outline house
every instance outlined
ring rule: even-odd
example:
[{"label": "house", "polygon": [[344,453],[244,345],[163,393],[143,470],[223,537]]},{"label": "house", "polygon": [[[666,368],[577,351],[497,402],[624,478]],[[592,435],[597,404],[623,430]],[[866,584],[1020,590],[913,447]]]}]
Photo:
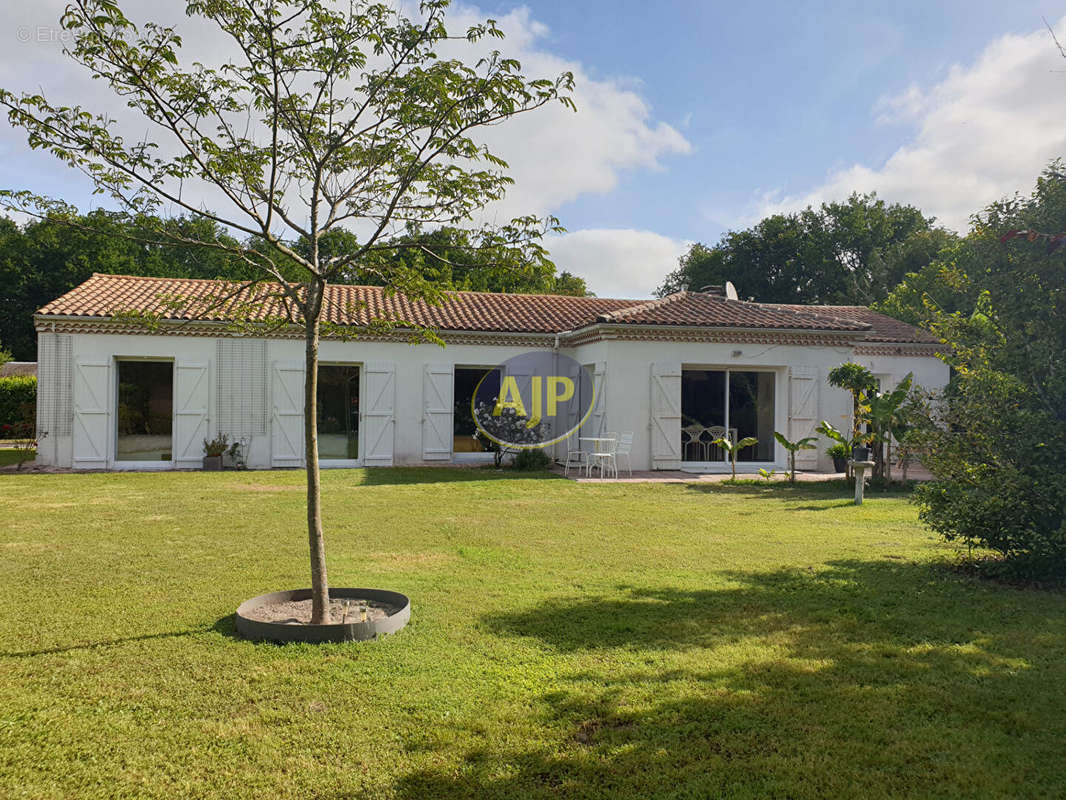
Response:
[{"label": "house", "polygon": [[[566,354],[590,371],[595,399],[581,435],[613,431],[634,432],[633,468],[708,471],[726,469],[724,455],[704,434],[716,425],[735,437],[756,436],[760,442],[739,454],[746,467],[787,467],[786,454],[773,438],[775,429],[794,439],[811,434],[821,418],[842,426],[850,410],[850,395],[826,384],[828,370],[847,360],[863,363],[888,387],[910,372],[920,386],[938,390],[948,381],[948,367],[936,357],[938,344],[930,334],[861,307],[780,305],[741,301],[727,291],[682,292],[652,301],[458,292],[440,307],[385,294],[377,287],[330,285],[327,292],[324,317],[357,335],[322,340],[318,406],[321,466],[370,466],[485,460],[469,409],[474,385],[508,358],[531,350]],[[44,433],[37,461],[77,469],[156,469],[200,467],[204,440],[221,433],[243,441],[250,468],[300,467],[303,450],[303,340],[299,328],[236,329],[223,310],[195,311],[192,301],[179,307],[166,299],[209,297],[220,292],[220,282],[98,274],[35,313],[39,342],[39,429]],[[433,327],[447,345],[411,344],[402,331],[367,330],[368,322],[382,316]],[[822,448],[800,453],[799,469],[829,471],[832,463]],[[154,328],[130,319],[130,311],[159,318]],[[256,313],[264,320],[279,313],[267,306]],[[565,442],[555,445],[557,457],[565,452]]]}]

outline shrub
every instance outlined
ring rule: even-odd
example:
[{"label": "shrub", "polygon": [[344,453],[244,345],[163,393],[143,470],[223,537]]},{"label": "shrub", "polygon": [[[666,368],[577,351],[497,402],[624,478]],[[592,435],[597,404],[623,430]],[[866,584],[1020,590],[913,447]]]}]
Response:
[{"label": "shrub", "polygon": [[[0,378],[0,431],[4,425],[13,426],[28,424],[31,428],[35,425],[37,378],[32,376],[13,376]],[[0,432],[0,438],[17,438],[9,430],[7,434]]]},{"label": "shrub", "polygon": [[537,448],[535,449],[522,449],[514,456],[513,465],[516,470],[525,471],[540,471],[549,469],[552,464],[552,458],[542,449]]},{"label": "shrub", "polygon": [[826,452],[829,457],[834,459],[839,458],[846,459],[850,457],[850,452],[847,446],[842,443],[838,442],[827,448]]}]

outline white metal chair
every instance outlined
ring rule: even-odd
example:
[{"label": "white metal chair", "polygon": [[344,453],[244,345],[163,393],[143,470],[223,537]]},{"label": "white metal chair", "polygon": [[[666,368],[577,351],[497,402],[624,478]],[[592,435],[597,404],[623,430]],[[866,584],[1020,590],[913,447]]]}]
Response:
[{"label": "white metal chair", "polygon": [[598,444],[597,448],[589,454],[589,461],[587,467],[587,475],[591,476],[593,469],[598,466],[600,470],[600,477],[604,478],[612,474],[617,477],[616,453],[619,437],[617,432],[608,432],[605,436],[606,441]]},{"label": "white metal chair", "polygon": [[[682,428],[682,453],[685,460],[705,460],[704,449],[704,443],[700,440],[706,429],[701,425],[697,424],[693,424]],[[697,458],[693,459],[689,453],[694,447],[697,454]]]},{"label": "white metal chair", "polygon": [[[725,454],[722,446],[714,443],[718,440],[727,438],[727,430],[724,426],[716,425],[707,428],[705,444],[706,448],[706,461],[714,461],[724,460]],[[729,441],[735,441],[735,436],[730,436]]]},{"label": "white metal chair", "polygon": [[616,478],[618,475],[618,460],[624,456],[629,477],[632,477],[632,472],[630,455],[633,447],[634,432],[625,432],[621,434],[616,447],[614,465]]},{"label": "white metal chair", "polygon": [[564,463],[564,476],[568,474],[570,466],[575,466],[580,470],[582,466],[587,466],[588,460],[588,453],[580,448],[580,444],[573,435],[566,439],[567,450],[566,453],[566,459]]}]

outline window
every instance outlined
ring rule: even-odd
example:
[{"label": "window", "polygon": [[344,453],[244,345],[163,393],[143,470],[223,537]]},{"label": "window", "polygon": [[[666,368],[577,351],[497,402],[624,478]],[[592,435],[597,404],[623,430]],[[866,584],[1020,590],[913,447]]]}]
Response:
[{"label": "window", "polygon": [[774,460],[775,373],[762,371],[711,370],[694,369],[682,371],[681,393],[682,429],[682,460],[696,462],[722,461],[728,457],[723,448],[712,443],[716,438],[726,438],[735,442],[750,436],[759,439],[758,444],[744,449],[737,454],[738,461],[770,462]]},{"label": "window", "polygon": [[485,452],[483,441],[475,436],[477,429],[473,416],[471,404],[476,390],[482,379],[487,383],[481,387],[482,397],[487,393],[498,396],[501,382],[500,369],[472,368],[463,368],[457,367],[454,371],[453,453]]},{"label": "window", "polygon": [[359,404],[359,367],[354,365],[328,365],[319,366],[317,389],[317,427],[320,460],[358,460]]},{"label": "window", "polygon": [[172,461],[173,393],[173,362],[118,360],[117,433],[116,461]]}]

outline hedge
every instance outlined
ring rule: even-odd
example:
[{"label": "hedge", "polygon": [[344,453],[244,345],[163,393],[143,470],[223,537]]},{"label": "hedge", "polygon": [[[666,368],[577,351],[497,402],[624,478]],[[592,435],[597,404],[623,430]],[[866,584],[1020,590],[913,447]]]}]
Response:
[{"label": "hedge", "polygon": [[35,422],[36,408],[37,378],[32,376],[13,376],[0,378],[0,437],[3,437],[4,425],[14,425],[21,422]]}]

